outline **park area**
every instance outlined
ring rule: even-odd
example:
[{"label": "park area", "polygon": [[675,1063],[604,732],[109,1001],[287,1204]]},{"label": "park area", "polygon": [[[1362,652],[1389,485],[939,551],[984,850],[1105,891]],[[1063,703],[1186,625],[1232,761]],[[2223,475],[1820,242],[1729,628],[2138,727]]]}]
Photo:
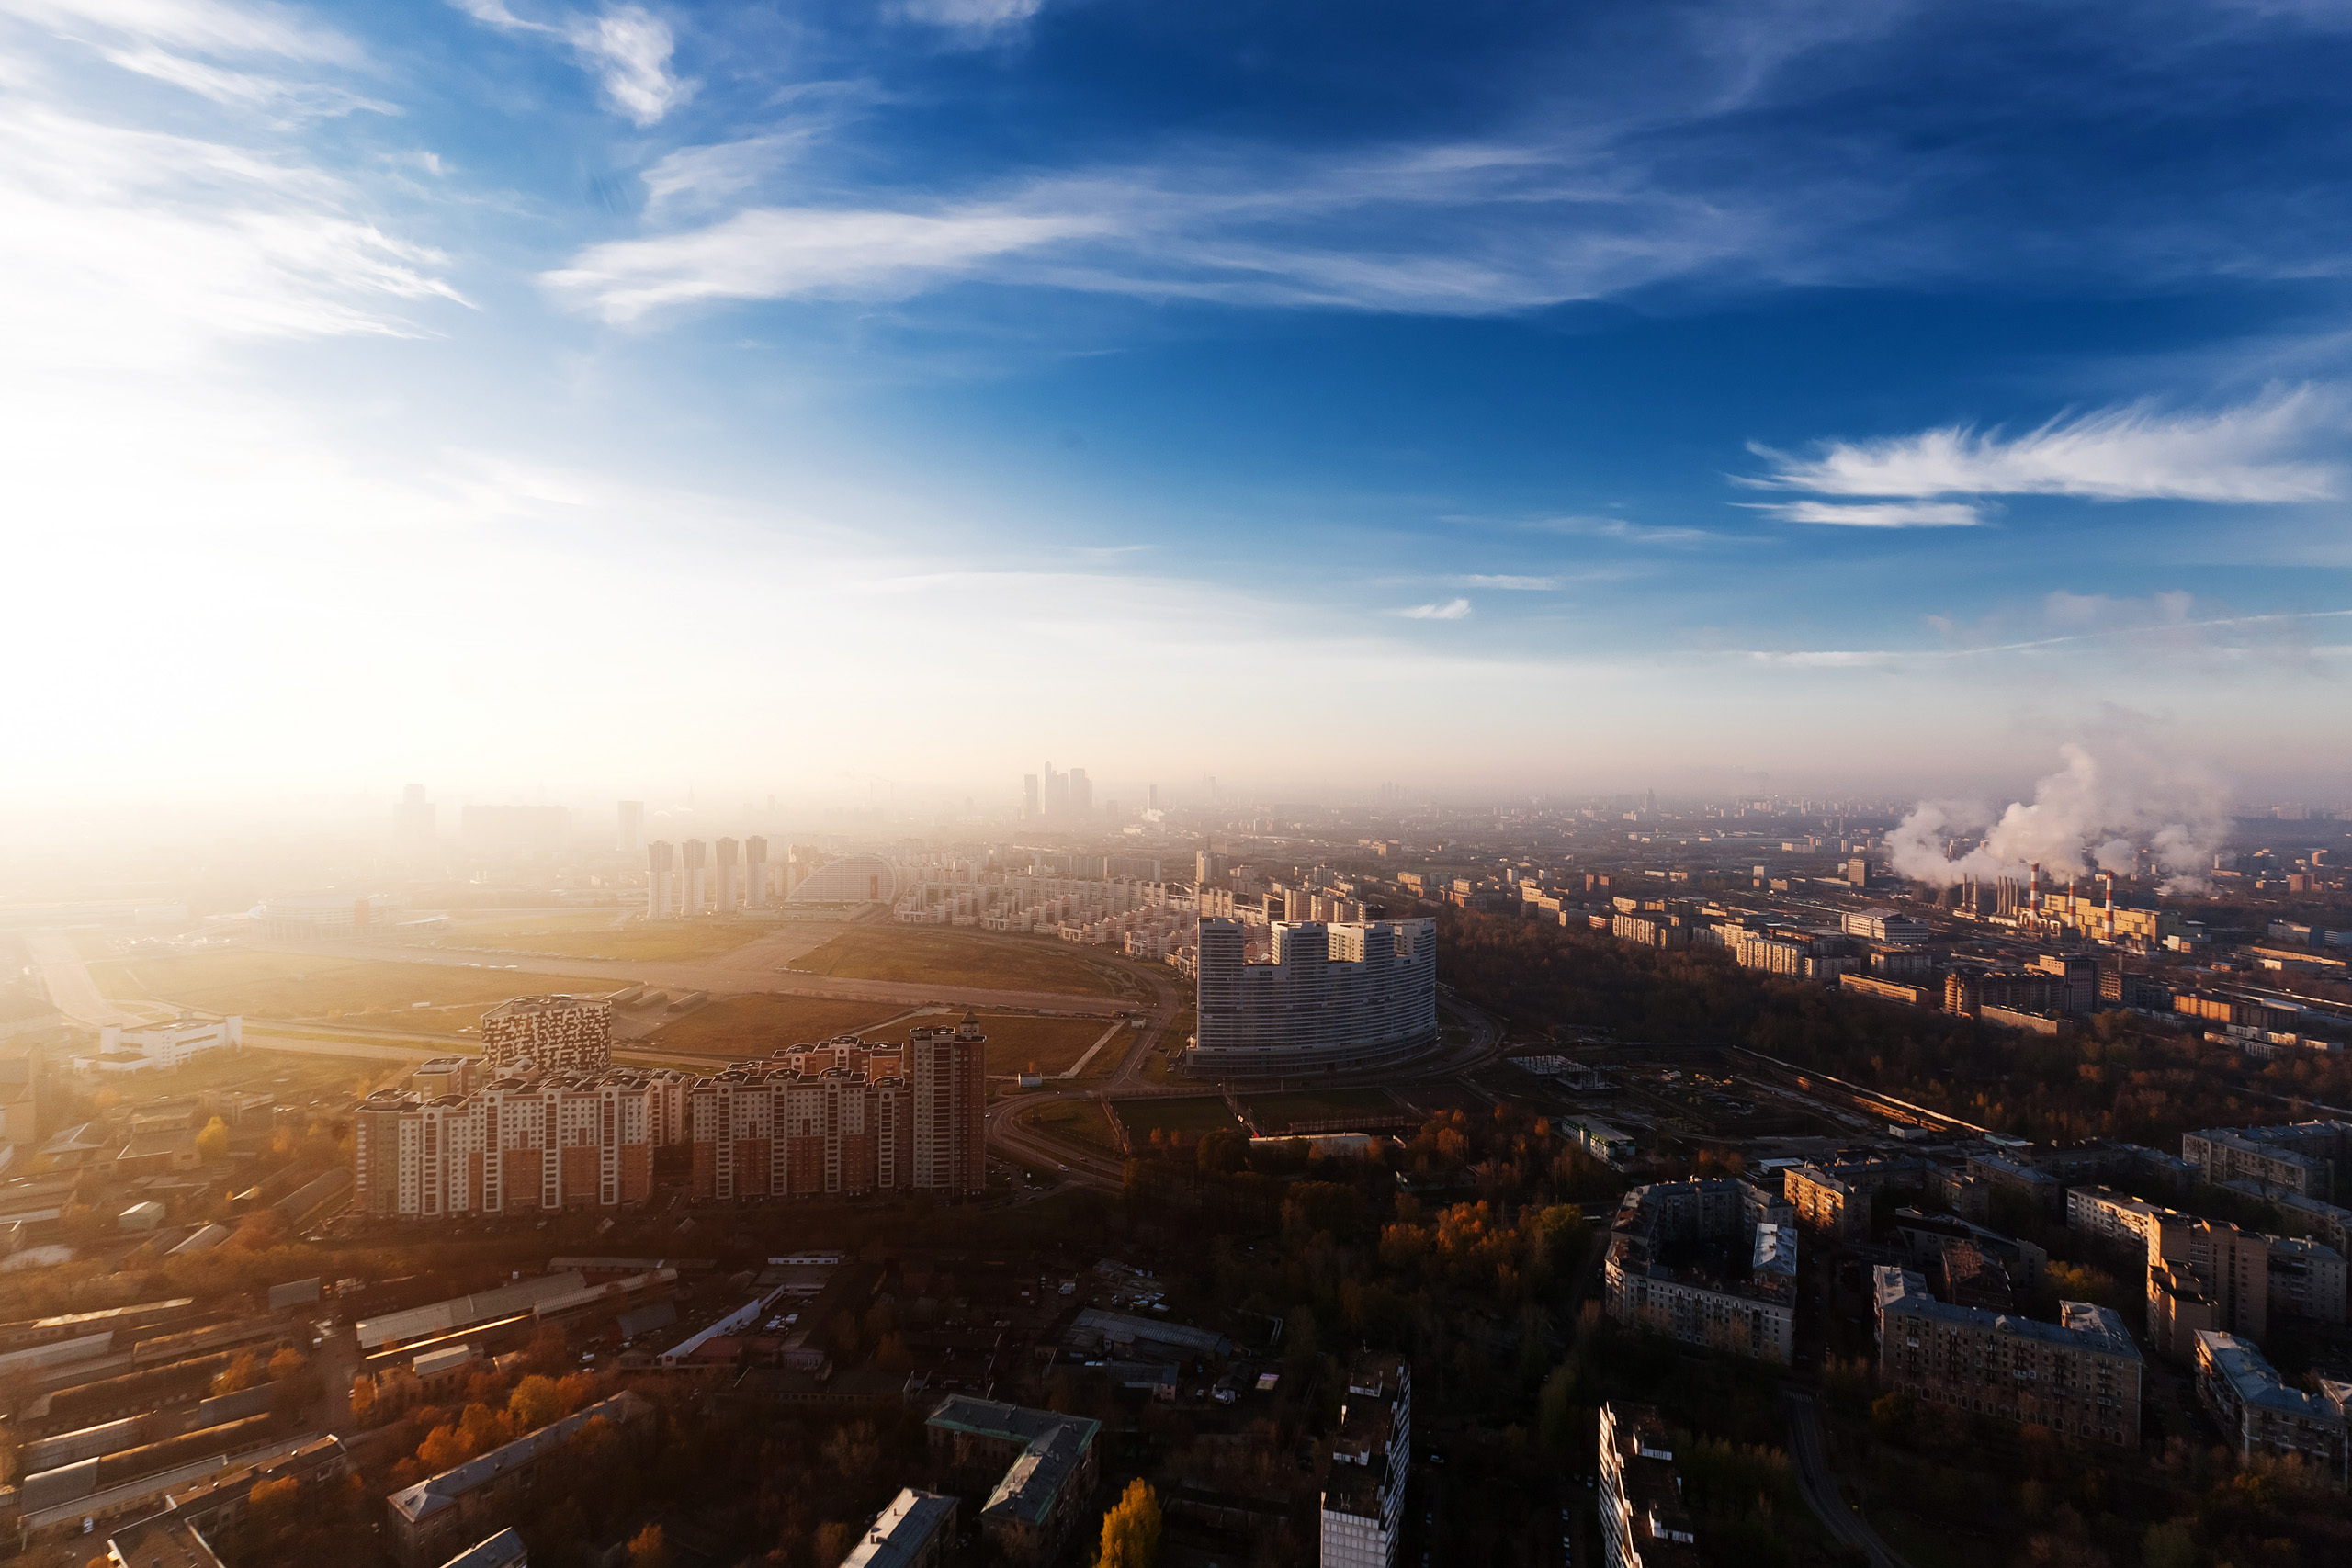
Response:
[{"label": "park area", "polygon": [[1091,1100],[1067,1100],[1050,1103],[1026,1114],[1024,1120],[1038,1131],[1058,1138],[1080,1144],[1105,1154],[1117,1155],[1120,1151],[1114,1134],[1102,1108]]},{"label": "park area", "polygon": [[374,1026],[439,1033],[474,1026],[486,1008],[513,998],[558,992],[602,995],[616,988],[612,981],[523,971],[518,967],[465,967],[243,951],[179,955],[93,964],[89,970],[102,994],[119,1000],[156,1000],[206,1012],[265,1019],[358,1021]]},{"label": "park area", "polygon": [[450,927],[410,939],[417,946],[626,962],[685,962],[720,956],[786,928],[769,919],[719,916],[649,923],[632,912],[607,908],[481,919],[453,918]]},{"label": "park area", "polygon": [[892,925],[854,926],[791,963],[793,971],[814,975],[956,987],[1037,991],[1146,1000],[1150,994],[1142,982],[1115,961],[1095,956],[1093,950],[1049,939],[962,929]]}]

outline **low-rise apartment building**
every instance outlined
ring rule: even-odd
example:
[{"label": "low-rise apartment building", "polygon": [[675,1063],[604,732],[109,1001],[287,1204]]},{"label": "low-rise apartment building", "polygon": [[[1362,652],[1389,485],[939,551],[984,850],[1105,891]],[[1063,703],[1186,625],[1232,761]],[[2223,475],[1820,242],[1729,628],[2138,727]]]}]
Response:
[{"label": "low-rise apartment building", "polygon": [[2309,1465],[2331,1485],[2344,1489],[2347,1481],[2347,1411],[2352,1411],[2352,1384],[2322,1379],[2316,1393],[2287,1386],[2253,1344],[2233,1334],[2207,1330],[2194,1336],[2198,1390],[2200,1400],[2241,1458],[2294,1458]]},{"label": "low-rise apartment building", "polygon": [[1320,1500],[1320,1562],[1323,1568],[1392,1568],[1396,1560],[1412,1446],[1410,1364],[1402,1358],[1392,1356],[1361,1356],[1351,1369],[1339,1427],[1331,1441],[1331,1465]]},{"label": "low-rise apartment building", "polygon": [[462,1545],[481,1539],[516,1513],[575,1435],[596,1420],[628,1428],[651,1420],[653,1405],[634,1393],[621,1393],[393,1494],[387,1499],[389,1537],[403,1568],[441,1563]]},{"label": "low-rise apartment building", "polygon": [[1889,1265],[1875,1269],[1882,1387],[1906,1394],[1933,1411],[1978,1414],[2018,1423],[2041,1425],[2067,1439],[2134,1445],[2139,1438],[2143,1359],[2120,1316],[2109,1309],[2080,1302],[2062,1303],[2058,1324],[1948,1304],[1928,1293],[1920,1274]]},{"label": "low-rise apartment building", "polygon": [[1673,1444],[1657,1412],[1645,1406],[1601,1404],[1599,1414],[1599,1497],[1604,1568],[1697,1568],[1712,1560],[1698,1548],[1695,1526],[1684,1504]]},{"label": "low-rise apartment building", "polygon": [[929,1463],[935,1481],[993,1483],[978,1516],[983,1534],[1000,1555],[1022,1563],[1049,1561],[1074,1530],[1091,1519],[1090,1505],[1098,1477],[1100,1421],[963,1395],[953,1395],[939,1403],[925,1422]]},{"label": "low-rise apartment building", "polygon": [[[1605,1305],[1610,1316],[1620,1322],[1647,1325],[1685,1343],[1707,1346],[1786,1365],[1792,1359],[1798,1235],[1789,1206],[1743,1181],[1719,1179],[1634,1188],[1624,1196],[1613,1224],[1605,1262]],[[1725,1264],[1736,1247],[1748,1266],[1744,1279]]]}]

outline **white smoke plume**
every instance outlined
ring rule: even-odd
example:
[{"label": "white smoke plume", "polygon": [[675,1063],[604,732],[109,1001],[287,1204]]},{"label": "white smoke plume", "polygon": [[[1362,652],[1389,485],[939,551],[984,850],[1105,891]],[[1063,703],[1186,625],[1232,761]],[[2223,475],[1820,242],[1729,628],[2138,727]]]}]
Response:
[{"label": "white smoke plume", "polygon": [[[1889,864],[1901,876],[1945,886],[1967,878],[2023,877],[2030,863],[2039,863],[2047,877],[2061,879],[2099,870],[2131,873],[2140,850],[2152,851],[2168,893],[2203,891],[2213,857],[2229,832],[2225,787],[2204,771],[2118,739],[2101,745],[2101,757],[2075,743],[2060,748],[2065,766],[2038,781],[2031,802],[2014,802],[1997,815],[1984,801],[1923,800],[1886,838]],[[1947,854],[1947,844],[1953,839],[1976,839],[1976,846],[1957,856]]]}]

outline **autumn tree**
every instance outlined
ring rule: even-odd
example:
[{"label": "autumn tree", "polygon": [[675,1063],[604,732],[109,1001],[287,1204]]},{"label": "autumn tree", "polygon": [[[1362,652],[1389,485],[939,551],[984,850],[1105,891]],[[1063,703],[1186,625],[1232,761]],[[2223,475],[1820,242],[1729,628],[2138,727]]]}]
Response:
[{"label": "autumn tree", "polygon": [[1104,1516],[1096,1568],[1153,1568],[1159,1549],[1162,1528],[1161,1513],[1154,1489],[1139,1477],[1130,1483],[1124,1495]]},{"label": "autumn tree", "polygon": [[221,1118],[215,1115],[197,1135],[196,1149],[200,1158],[208,1162],[217,1161],[224,1157],[228,1151],[230,1137],[228,1128]]},{"label": "autumn tree", "polygon": [[673,1558],[667,1546],[663,1528],[658,1523],[648,1523],[630,1539],[628,1547],[628,1568],[671,1568]]}]

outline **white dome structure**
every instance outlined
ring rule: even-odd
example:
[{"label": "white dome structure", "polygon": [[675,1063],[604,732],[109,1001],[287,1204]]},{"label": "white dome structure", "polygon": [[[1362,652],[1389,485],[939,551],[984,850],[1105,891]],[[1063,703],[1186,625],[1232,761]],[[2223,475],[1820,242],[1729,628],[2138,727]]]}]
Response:
[{"label": "white dome structure", "polygon": [[873,855],[851,855],[819,867],[788,894],[787,903],[890,903],[898,897],[899,879],[894,866],[887,859]]}]

